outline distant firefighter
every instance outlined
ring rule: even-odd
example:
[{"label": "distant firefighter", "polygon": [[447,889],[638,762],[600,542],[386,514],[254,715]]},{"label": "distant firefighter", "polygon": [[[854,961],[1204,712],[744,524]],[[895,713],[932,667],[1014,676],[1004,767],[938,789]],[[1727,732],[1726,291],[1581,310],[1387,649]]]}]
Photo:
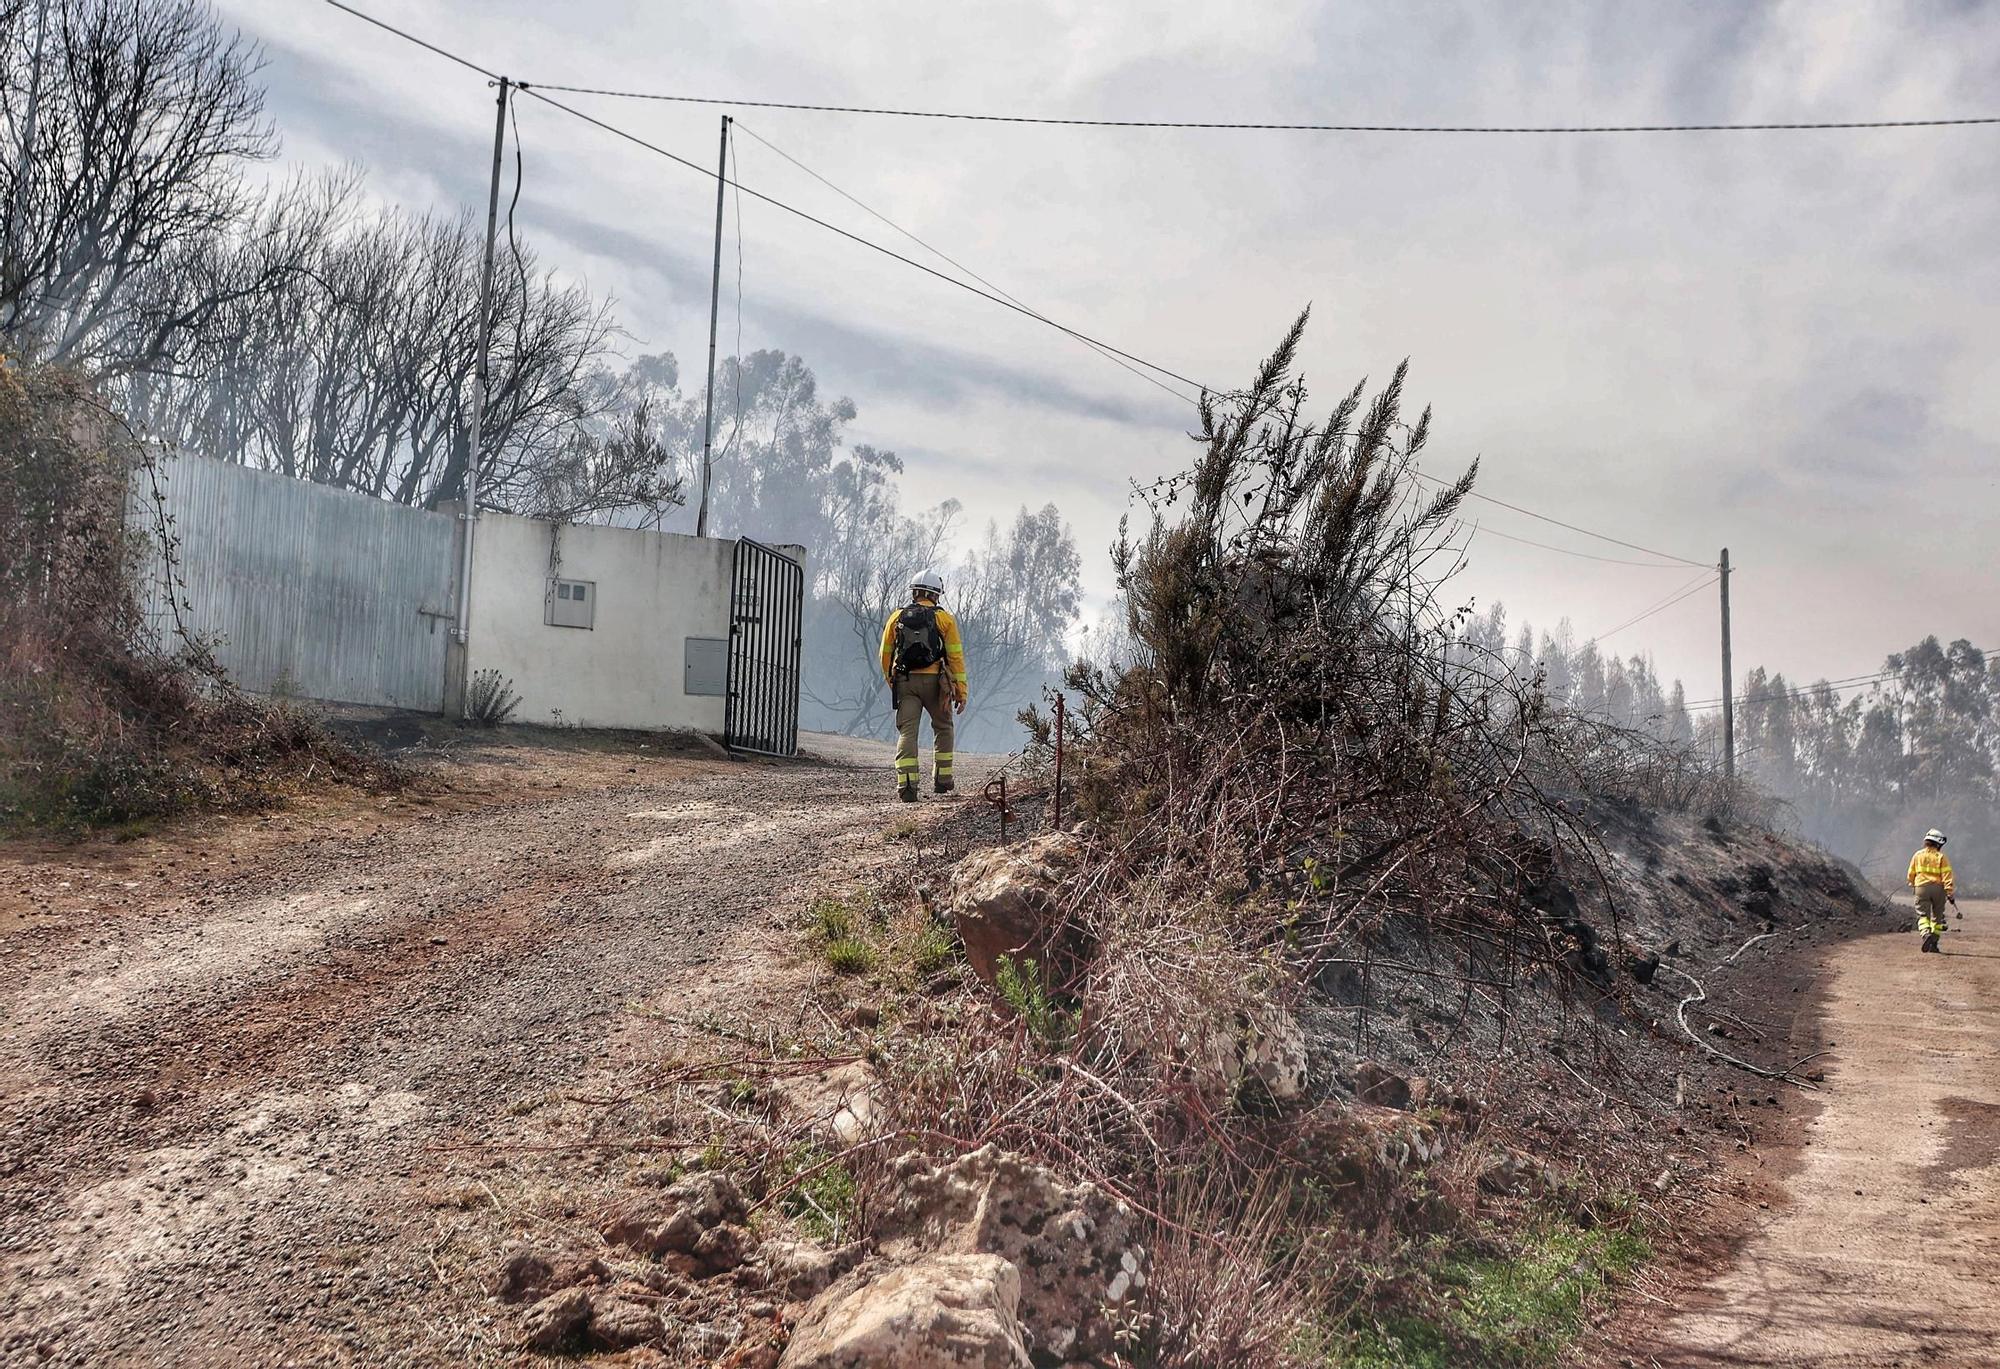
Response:
[{"label": "distant firefighter", "polygon": [[881,669],[890,688],[900,737],[896,761],[898,792],[905,803],[918,800],[919,730],[925,714],[931,718],[934,743],[934,788],[939,795],[953,792],[955,712],[964,712],[968,698],[966,666],[959,630],[953,616],[939,605],[943,591],[942,576],[934,570],[917,576],[911,587],[911,603],[899,610],[886,622],[881,643]]},{"label": "distant firefighter", "polygon": [[1921,951],[1928,953],[1939,952],[1941,936],[1946,932],[1945,907],[1948,902],[1956,909],[1954,874],[1950,863],[1943,850],[1947,838],[1940,830],[1933,828],[1926,834],[1923,847],[1911,858],[1906,881],[1914,889],[1918,928],[1922,935]]}]

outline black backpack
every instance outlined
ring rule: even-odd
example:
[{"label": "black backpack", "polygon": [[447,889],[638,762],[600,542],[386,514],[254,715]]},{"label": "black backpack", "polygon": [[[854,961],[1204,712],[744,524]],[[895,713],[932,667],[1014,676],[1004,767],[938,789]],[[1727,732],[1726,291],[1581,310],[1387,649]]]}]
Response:
[{"label": "black backpack", "polygon": [[937,621],[938,607],[932,604],[914,603],[902,609],[898,614],[892,660],[895,672],[906,675],[914,670],[926,669],[943,661],[946,653],[945,643]]}]

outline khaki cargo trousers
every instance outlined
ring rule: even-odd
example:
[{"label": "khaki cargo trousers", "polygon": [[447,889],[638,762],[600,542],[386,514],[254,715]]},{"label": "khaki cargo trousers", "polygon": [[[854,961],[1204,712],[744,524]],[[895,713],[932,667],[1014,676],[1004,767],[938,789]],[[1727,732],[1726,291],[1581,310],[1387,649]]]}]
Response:
[{"label": "khaki cargo trousers", "polygon": [[1946,931],[1946,892],[1943,884],[1938,882],[1926,882],[1915,887],[1915,901],[1918,929],[1921,934],[1928,935],[1934,934],[1943,935]]},{"label": "khaki cargo trousers", "polygon": [[899,740],[896,763],[898,786],[916,786],[919,772],[919,737],[922,717],[927,713],[931,721],[934,741],[934,782],[938,793],[952,790],[955,728],[952,688],[942,670],[926,673],[914,673],[893,682]]}]

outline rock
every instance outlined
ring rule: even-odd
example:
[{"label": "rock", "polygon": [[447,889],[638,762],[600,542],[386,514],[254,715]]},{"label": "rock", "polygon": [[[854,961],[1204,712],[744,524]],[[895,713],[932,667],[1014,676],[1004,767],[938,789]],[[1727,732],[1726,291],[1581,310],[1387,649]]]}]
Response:
[{"label": "rock", "polygon": [[880,1223],[876,1234],[884,1253],[895,1259],[910,1253],[1001,1255],[1019,1271],[1022,1280],[1021,1323],[1036,1352],[1071,1358],[1096,1358],[1114,1350],[1114,1322],[1121,1308],[1139,1298],[1146,1285],[1146,1250],[1134,1238],[1129,1210],[1090,1184],[1066,1185],[1044,1167],[990,1145],[937,1168],[929,1168],[913,1157],[900,1165],[903,1195]]},{"label": "rock", "polygon": [[676,1181],[663,1194],[632,1199],[614,1209],[598,1227],[605,1240],[650,1255],[693,1252],[708,1229],[728,1220],[741,1221],[747,1217],[748,1207],[733,1179],[723,1173],[702,1173]]},{"label": "rock", "polygon": [[1362,1061],[1353,1069],[1355,1097],[1362,1102],[1399,1109],[1407,1109],[1411,1102],[1411,1087],[1408,1080],[1387,1070],[1373,1061]]},{"label": "rock", "polygon": [[774,1313],[764,1314],[754,1309],[746,1309],[746,1326],[736,1343],[718,1365],[717,1369],[777,1369],[788,1338],[783,1322]]},{"label": "rock", "polygon": [[745,1262],[752,1248],[754,1239],[745,1227],[724,1222],[704,1231],[695,1243],[692,1253],[711,1271],[720,1273],[735,1268]]},{"label": "rock", "polygon": [[1084,959],[1083,948],[1065,930],[1060,904],[1062,880],[1080,848],[1077,839],[1069,833],[1050,833],[1022,843],[972,852],[954,869],[947,905],[974,972],[990,986],[995,982],[996,966],[1001,955],[1035,960],[1049,983],[1065,984]]},{"label": "rock", "polygon": [[1661,963],[1661,957],[1655,954],[1642,957],[1635,955],[1628,959],[1628,970],[1636,981],[1643,985],[1651,985]]},{"label": "rock", "polygon": [[692,1218],[705,1228],[724,1220],[742,1221],[748,1214],[748,1206],[734,1180],[727,1174],[715,1172],[702,1172],[683,1179],[668,1188],[666,1198],[680,1202]]},{"label": "rock", "polygon": [[1270,1101],[1281,1103],[1296,1101],[1304,1096],[1308,1080],[1308,1055],[1304,1033],[1290,1012],[1268,1001],[1251,1012],[1244,1027],[1241,1064],[1242,1080],[1255,1086]]},{"label": "rock", "polygon": [[775,1240],[764,1242],[758,1250],[756,1274],[761,1287],[787,1301],[800,1302],[814,1297],[857,1264],[864,1252],[864,1246],[858,1242],[830,1251],[818,1246],[800,1242]]},{"label": "rock", "polygon": [[544,1298],[529,1307],[524,1316],[522,1341],[527,1348],[551,1353],[570,1348],[591,1321],[592,1307],[588,1293],[579,1288],[570,1288]]},{"label": "rock", "polygon": [[941,1253],[830,1289],[808,1309],[781,1360],[779,1369],[1032,1369],[1017,1316],[1021,1293],[1021,1275],[1014,1265],[997,1254]]},{"label": "rock", "polygon": [[671,1188],[665,1196],[628,1201],[614,1210],[598,1228],[606,1242],[628,1247],[644,1254],[659,1255],[670,1251],[691,1252],[704,1229],[684,1201],[676,1198]]},{"label": "rock", "polygon": [[1541,1185],[1546,1181],[1547,1171],[1541,1162],[1517,1150],[1502,1148],[1485,1158],[1480,1164],[1478,1178],[1479,1187],[1486,1192],[1502,1196],[1513,1195]]},{"label": "rock", "polygon": [[877,1076],[874,1068],[864,1061],[853,1061],[828,1070],[774,1082],[772,1091],[804,1122],[845,1148],[866,1139],[875,1114],[874,1092]]},{"label": "rock", "polygon": [[493,1283],[493,1295],[505,1302],[513,1303],[544,1296],[553,1286],[555,1270],[552,1262],[540,1252],[530,1247],[511,1250],[505,1257]]},{"label": "rock", "polygon": [[879,1007],[871,1004],[861,1003],[854,1006],[850,1014],[851,1021],[855,1027],[866,1030],[872,1030],[880,1025],[881,1015]]},{"label": "rock", "polygon": [[609,1294],[592,1299],[587,1335],[591,1343],[601,1349],[619,1350],[661,1339],[663,1328],[659,1312],[650,1305]]}]

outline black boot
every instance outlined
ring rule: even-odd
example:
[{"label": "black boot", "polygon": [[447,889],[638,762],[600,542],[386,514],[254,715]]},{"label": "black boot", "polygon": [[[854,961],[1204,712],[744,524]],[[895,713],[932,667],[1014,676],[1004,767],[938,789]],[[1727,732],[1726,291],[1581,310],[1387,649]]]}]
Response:
[{"label": "black boot", "polygon": [[1921,946],[1922,953],[1939,953],[1939,936],[1935,933],[1928,933],[1924,936]]},{"label": "black boot", "polygon": [[899,796],[904,803],[914,803],[918,801],[918,786],[914,780],[903,781],[899,786]]},{"label": "black boot", "polygon": [[934,788],[936,793],[941,795],[955,793],[955,784],[953,779],[948,776],[934,777]]}]

